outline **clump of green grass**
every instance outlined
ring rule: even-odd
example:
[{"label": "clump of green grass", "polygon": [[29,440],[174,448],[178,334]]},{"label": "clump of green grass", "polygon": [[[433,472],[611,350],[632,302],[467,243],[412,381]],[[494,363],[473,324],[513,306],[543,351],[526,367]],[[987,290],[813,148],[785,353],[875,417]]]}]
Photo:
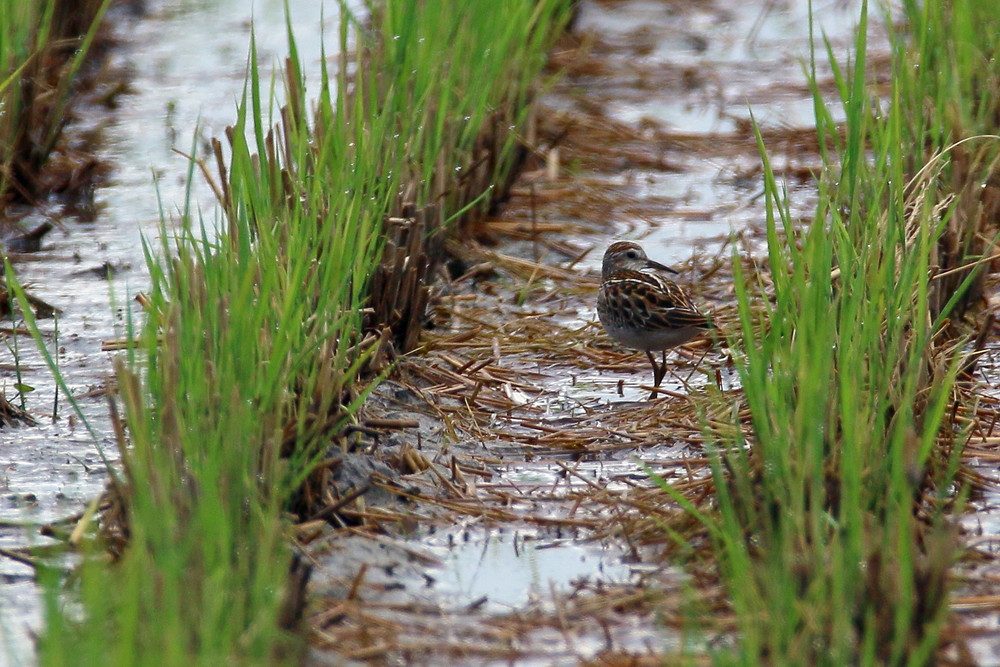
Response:
[{"label": "clump of green grass", "polygon": [[21,77],[31,62],[37,44],[44,44],[47,40],[47,29],[50,21],[46,14],[51,12],[53,6],[50,2],[47,13],[41,3],[26,3],[15,0],[3,0],[0,5],[0,74],[4,77],[0,83],[0,101],[5,112],[0,117],[0,194],[7,192],[11,184],[13,166],[16,154],[16,147],[23,110],[30,100],[24,100],[20,84]]},{"label": "clump of green grass", "polygon": [[[431,210],[441,226],[490,193],[487,179],[479,192],[456,185],[455,176],[475,170],[477,141],[492,123],[516,124],[521,120],[553,36],[567,18],[568,2],[519,0],[471,5],[457,0],[430,0],[418,3],[388,3],[376,14],[373,34],[342,14],[339,65],[335,73],[321,70],[315,99],[310,99],[293,35],[284,78],[285,101],[280,106],[259,74],[253,49],[245,97],[229,134],[229,158],[218,144],[220,175],[216,182],[223,216],[215,227],[186,211],[174,241],[146,249],[151,279],[148,321],[133,326],[141,344],[115,365],[129,438],[120,444],[125,478],[118,489],[117,562],[112,565],[88,558],[79,576],[79,615],[65,607],[58,586],[51,586],[47,624],[40,644],[42,664],[269,665],[295,661],[302,644],[283,593],[291,556],[282,511],[367,393],[377,369],[368,366],[387,338],[364,332],[362,314],[383,245],[386,219],[405,210]],[[494,179],[510,169],[515,143],[511,132],[487,168]],[[357,62],[349,62],[348,37],[357,27]]]},{"label": "clump of green grass", "polygon": [[[766,290],[734,260],[741,339],[732,341],[754,432],[748,448],[738,427],[717,431],[713,460],[718,513],[707,519],[719,568],[739,623],[738,650],[716,654],[719,664],[932,664],[947,614],[947,574],[960,548],[948,514],[956,508],[953,483],[966,433],[950,420],[965,338],[946,326],[977,276],[972,268],[947,284],[935,278],[941,270],[976,263],[986,244],[967,241],[990,230],[963,199],[966,188],[978,188],[995,170],[996,143],[982,143],[973,159],[960,160],[953,141],[982,132],[980,120],[996,113],[998,32],[975,29],[981,14],[1000,10],[1000,3],[961,2],[908,4],[910,34],[895,33],[893,73],[888,93],[873,107],[874,92],[866,82],[867,6],[863,7],[850,69],[834,68],[846,117],[843,139],[815,86],[819,145],[833,147],[819,182],[819,202],[813,222],[799,227],[790,217],[786,193],[776,181],[759,134],[758,141],[765,170],[771,299],[758,298]],[[983,99],[993,99],[993,110],[982,109]]]},{"label": "clump of green grass", "polygon": [[[1000,218],[1000,169],[998,139],[1000,132],[1000,68],[994,62],[1000,48],[1000,4],[995,0],[980,2],[964,0],[953,3],[921,3],[909,0],[903,4],[909,29],[893,38],[895,73],[905,98],[904,140],[925,148],[904,152],[904,173],[917,174],[930,156],[943,151],[942,162],[931,182],[938,199],[954,198],[953,210],[942,231],[934,259],[943,268],[958,268],[966,258],[975,259],[988,254],[996,233],[996,220]],[[982,296],[983,274],[977,265],[936,278],[930,305],[934,314],[940,313],[968,276],[974,275],[968,289],[954,305],[952,317],[959,317]]]},{"label": "clump of green grass", "polygon": [[0,110],[0,203],[13,199],[32,202],[46,194],[39,176],[62,131],[67,105],[71,102],[72,86],[94,40],[110,0],[48,0],[33,2],[18,0],[0,0]]}]

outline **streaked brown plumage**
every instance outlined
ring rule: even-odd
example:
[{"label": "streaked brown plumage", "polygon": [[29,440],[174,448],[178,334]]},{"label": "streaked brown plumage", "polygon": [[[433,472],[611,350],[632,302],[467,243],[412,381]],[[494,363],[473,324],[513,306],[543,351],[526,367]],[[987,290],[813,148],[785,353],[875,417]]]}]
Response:
[{"label": "streaked brown plumage", "polygon": [[[677,273],[673,269],[650,259],[639,245],[631,242],[616,242],[607,249],[603,260],[602,281],[598,296],[597,307],[600,320],[609,336],[623,346],[645,351],[653,369],[655,387],[659,386],[666,372],[666,351],[692,339],[712,326],[711,321],[697,309],[685,292],[673,282],[657,274],[644,271],[650,269]],[[657,365],[652,351],[662,351],[662,365]]]}]

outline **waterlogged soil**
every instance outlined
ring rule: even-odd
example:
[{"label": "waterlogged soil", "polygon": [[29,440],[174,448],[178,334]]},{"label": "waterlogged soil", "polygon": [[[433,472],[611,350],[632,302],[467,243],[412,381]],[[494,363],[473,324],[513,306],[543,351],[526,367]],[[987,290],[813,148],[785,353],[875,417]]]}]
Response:
[{"label": "waterlogged soil", "polygon": [[[553,69],[564,73],[539,101],[539,112],[523,135],[535,146],[508,202],[465,243],[453,245],[448,275],[435,286],[431,318],[418,351],[399,361],[396,374],[375,391],[333,475],[343,497],[368,489],[331,516],[307,518],[296,530],[300,549],[313,567],[306,618],[313,664],[654,664],[734,629],[724,603],[706,603],[703,628],[686,626],[684,605],[700,582],[662,558],[675,544],[646,514],[652,502],[663,505],[650,471],[681,489],[711,489],[699,422],[687,397],[711,385],[728,392],[736,387],[725,352],[702,340],[675,351],[659,397],[648,401],[650,373],[645,357],[614,346],[596,324],[594,301],[601,253],[612,239],[639,239],[651,256],[680,270],[678,281],[724,327],[732,320],[731,256],[764,271],[762,183],[749,110],[761,125],[773,165],[789,187],[794,215],[807,220],[814,206],[813,174],[820,166],[811,125],[812,102],[802,70],[809,58],[807,1],[692,2],[582,0],[572,33],[553,54]],[[19,362],[0,366],[9,398],[15,381],[37,388],[25,398],[39,425],[0,430],[0,548],[44,543],[37,526],[78,513],[102,488],[117,461],[105,396],[112,353],[101,352],[101,341],[123,336],[128,314],[139,315],[129,296],[147,284],[139,239],[158,237],[160,214],[156,189],[168,212],[182,207],[188,163],[171,149],[198,147],[230,123],[243,80],[251,13],[249,1],[192,2],[151,2],[148,15],[123,22],[120,64],[131,69],[130,92],[117,111],[80,121],[99,133],[111,176],[97,194],[98,214],[92,223],[62,217],[38,253],[16,258],[19,275],[62,312],[42,328],[106,458],[62,398],[53,418],[54,391],[43,361],[23,336],[17,339]],[[38,599],[30,566],[0,558],[0,624],[8,663],[31,662],[27,629],[39,627]],[[985,567],[968,575],[968,594],[955,605],[986,633],[972,646],[979,664],[995,662],[996,573]],[[813,8],[818,27],[842,57],[852,39],[858,3],[829,2]],[[269,64],[286,52],[280,1],[255,5],[261,59]],[[293,3],[300,53],[318,53],[320,2]],[[970,517],[982,527],[981,549],[991,556],[1000,526],[993,511]],[[979,468],[995,478],[997,459],[985,441]],[[211,217],[211,195],[196,178],[197,204]],[[985,379],[996,378],[996,355],[979,364]],[[327,18],[326,51],[332,54],[338,34]],[[833,98],[832,80],[818,64],[823,91]]]}]

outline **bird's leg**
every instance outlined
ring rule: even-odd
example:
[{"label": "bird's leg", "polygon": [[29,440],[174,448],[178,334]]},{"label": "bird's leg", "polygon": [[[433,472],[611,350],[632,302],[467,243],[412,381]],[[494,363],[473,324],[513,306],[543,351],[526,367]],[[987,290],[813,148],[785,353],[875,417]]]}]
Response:
[{"label": "bird's leg", "polygon": [[659,368],[651,351],[645,352],[653,370],[654,386],[658,386],[659,372]]},{"label": "bird's leg", "polygon": [[666,363],[665,359],[666,351],[663,354],[663,363],[658,365],[655,361],[653,355],[650,353],[646,353],[649,355],[649,359],[653,367],[654,375],[654,387],[659,387],[666,373]]},{"label": "bird's leg", "polygon": [[[665,375],[666,370],[665,357],[665,351],[664,354],[664,362],[662,366],[657,364],[651,351],[647,351],[647,356],[652,366],[654,378],[654,387],[659,387]],[[649,400],[655,399],[657,392],[654,390],[650,395]]]}]

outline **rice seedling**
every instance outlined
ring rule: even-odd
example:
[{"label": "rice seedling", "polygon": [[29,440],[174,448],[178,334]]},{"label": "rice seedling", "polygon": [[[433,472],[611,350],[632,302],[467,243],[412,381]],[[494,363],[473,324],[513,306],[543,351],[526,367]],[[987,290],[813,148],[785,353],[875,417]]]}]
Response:
[{"label": "rice seedling", "polygon": [[111,0],[23,2],[16,0],[1,0],[0,5],[0,106],[4,110],[0,117],[0,203],[12,200],[33,202],[47,194],[46,185],[40,174],[62,131],[73,85],[97,34],[102,18]]},{"label": "rice seedling", "polygon": [[[717,514],[699,513],[710,529],[715,556],[740,627],[735,650],[717,650],[719,664],[928,664],[933,662],[947,615],[947,574],[960,548],[950,514],[961,507],[965,491],[953,485],[968,427],[952,420],[963,398],[955,384],[967,338],[954,320],[975,284],[976,266],[995,231],[985,227],[980,185],[995,176],[996,141],[956,146],[955,141],[983,132],[981,120],[997,112],[982,106],[996,94],[996,32],[972,30],[987,9],[975,2],[907,3],[907,32],[894,32],[893,77],[881,96],[867,81],[867,4],[863,8],[849,67],[841,69],[827,43],[846,118],[842,138],[814,83],[818,144],[829,147],[814,220],[800,227],[790,217],[787,194],[772,172],[764,143],[757,134],[765,175],[770,274],[748,275],[734,256],[740,336],[732,341],[753,431],[748,444],[738,423],[717,431],[713,460]],[[937,277],[960,267],[946,283]]]}]

